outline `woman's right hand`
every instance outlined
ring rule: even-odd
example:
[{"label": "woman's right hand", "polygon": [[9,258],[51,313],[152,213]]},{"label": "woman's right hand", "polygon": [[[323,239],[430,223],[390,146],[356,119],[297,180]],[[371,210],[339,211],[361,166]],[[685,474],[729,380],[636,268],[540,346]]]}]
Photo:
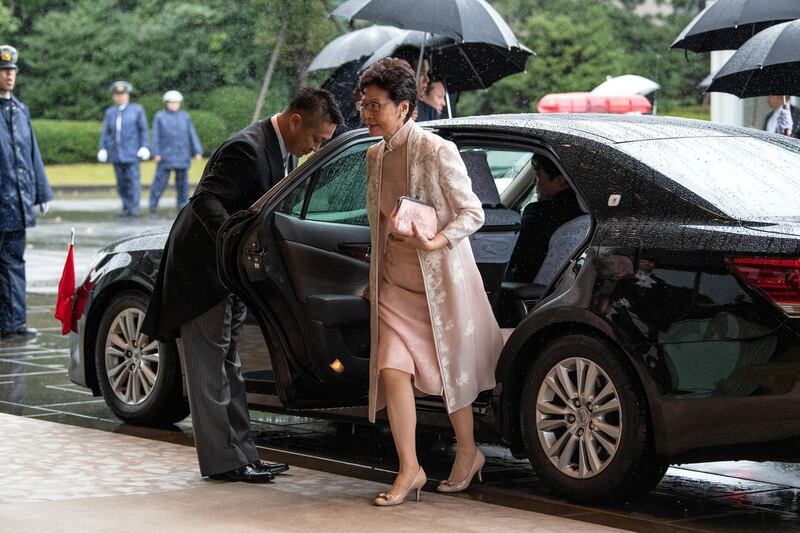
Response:
[{"label": "woman's right hand", "polygon": [[369,286],[368,286],[364,288],[364,289],[361,296],[365,299],[369,300],[370,298],[370,290]]}]

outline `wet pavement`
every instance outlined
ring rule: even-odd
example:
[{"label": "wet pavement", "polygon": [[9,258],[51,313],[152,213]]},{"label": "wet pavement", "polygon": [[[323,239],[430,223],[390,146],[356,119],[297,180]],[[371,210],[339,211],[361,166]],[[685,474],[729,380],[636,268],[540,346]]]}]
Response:
[{"label": "wet pavement", "polygon": [[[723,462],[686,465],[670,468],[662,483],[641,499],[614,506],[594,507],[571,504],[551,495],[525,461],[514,459],[504,447],[486,445],[483,449],[487,456],[484,483],[453,497],[469,499],[633,531],[800,531],[800,464],[786,463]],[[162,220],[119,221],[113,214],[118,202],[100,199],[89,201],[55,201],[51,213],[28,233],[28,240],[29,324],[42,333],[30,342],[4,342],[0,347],[0,412],[173,443],[191,445],[191,424],[189,418],[168,429],[158,429],[129,426],[116,419],[103,400],[70,382],[67,376],[68,345],[52,315],[55,290],[61,273],[70,226],[76,229],[76,277],[80,282],[96,249],[113,240],[167,224],[174,211],[164,208]],[[385,427],[256,411],[250,413],[262,457],[320,471],[379,482],[390,482],[396,467],[391,436]],[[432,480],[446,477],[453,458],[453,437],[449,431],[422,427],[418,438],[421,462]]]}]

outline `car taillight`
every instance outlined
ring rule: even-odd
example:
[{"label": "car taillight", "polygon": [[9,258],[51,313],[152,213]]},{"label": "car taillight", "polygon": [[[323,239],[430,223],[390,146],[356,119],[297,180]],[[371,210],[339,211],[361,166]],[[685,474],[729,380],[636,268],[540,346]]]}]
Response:
[{"label": "car taillight", "polygon": [[728,264],[737,275],[746,283],[763,294],[791,317],[800,317],[800,259],[789,259],[754,257],[736,257],[728,259]]}]

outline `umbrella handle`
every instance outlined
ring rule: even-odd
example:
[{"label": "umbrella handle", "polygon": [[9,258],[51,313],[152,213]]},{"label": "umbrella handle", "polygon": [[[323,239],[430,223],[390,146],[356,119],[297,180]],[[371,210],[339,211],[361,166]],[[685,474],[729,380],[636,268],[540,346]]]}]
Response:
[{"label": "umbrella handle", "polygon": [[[783,95],[783,109],[788,110],[789,108],[787,102],[786,95]],[[789,129],[784,129],[783,134],[786,136],[791,136],[791,133]]]},{"label": "umbrella handle", "polygon": [[[423,35],[422,45],[420,49],[420,54],[417,65],[416,80],[418,82],[421,76],[421,72],[424,59],[424,54],[426,46],[427,34],[426,31]],[[418,98],[422,96],[423,95],[418,95]]]}]

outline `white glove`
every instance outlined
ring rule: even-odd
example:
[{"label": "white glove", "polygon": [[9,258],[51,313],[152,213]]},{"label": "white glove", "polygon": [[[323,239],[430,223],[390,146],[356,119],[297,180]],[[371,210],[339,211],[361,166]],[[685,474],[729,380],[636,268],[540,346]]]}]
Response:
[{"label": "white glove", "polygon": [[788,129],[791,134],[793,127],[793,122],[791,114],[789,110],[785,108],[782,108],[777,118],[776,126],[777,126],[779,132],[782,133]]},{"label": "white glove", "polygon": [[106,149],[101,149],[97,154],[97,158],[98,162],[104,163],[107,162],[108,158],[108,153]]},{"label": "white glove", "polygon": [[146,160],[150,158],[150,152],[148,148],[143,146],[137,152],[137,157],[142,160]]},{"label": "white glove", "polygon": [[49,207],[49,202],[44,202],[39,204],[38,203],[38,208],[41,215],[46,215],[49,210],[50,206]]}]

